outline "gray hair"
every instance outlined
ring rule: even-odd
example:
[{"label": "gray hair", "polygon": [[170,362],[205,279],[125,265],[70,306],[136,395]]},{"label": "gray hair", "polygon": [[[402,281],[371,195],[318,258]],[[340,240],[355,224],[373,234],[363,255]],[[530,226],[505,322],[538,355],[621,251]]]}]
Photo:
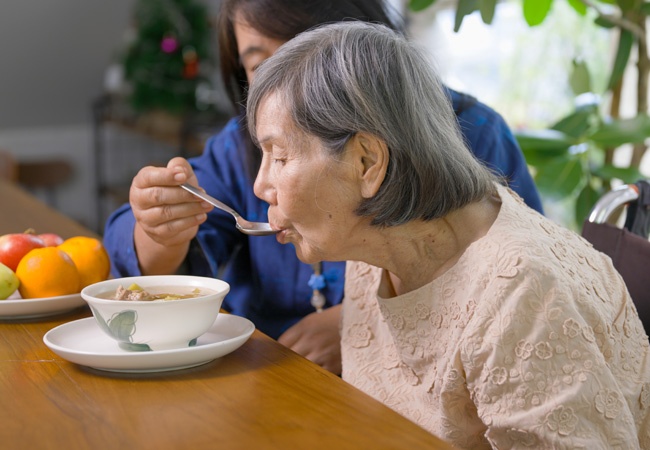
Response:
[{"label": "gray hair", "polygon": [[247,118],[252,137],[256,140],[256,115],[262,101],[274,92],[281,98],[298,130],[315,137],[336,157],[345,152],[345,145],[356,133],[365,132],[373,135],[386,142],[390,157],[386,176],[376,196],[362,201],[356,211],[358,215],[371,217],[373,225],[392,226],[416,219],[429,220],[442,217],[493,192],[496,177],[475,158],[464,144],[451,104],[425,52],[385,26],[352,21],[321,26],[299,35],[284,45],[257,69],[249,92]]}]

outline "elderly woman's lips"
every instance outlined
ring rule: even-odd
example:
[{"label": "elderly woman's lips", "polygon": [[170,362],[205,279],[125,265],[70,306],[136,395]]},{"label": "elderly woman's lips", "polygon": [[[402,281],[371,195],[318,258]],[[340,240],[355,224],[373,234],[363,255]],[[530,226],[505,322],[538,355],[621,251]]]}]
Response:
[{"label": "elderly woman's lips", "polygon": [[284,231],[285,229],[285,228],[273,222],[269,221],[269,224],[272,229],[277,231],[280,232]]},{"label": "elderly woman's lips", "polygon": [[271,222],[270,224],[272,229],[277,230],[279,230],[277,234],[276,235],[276,239],[281,243],[285,243],[286,239],[287,228],[276,224]]}]

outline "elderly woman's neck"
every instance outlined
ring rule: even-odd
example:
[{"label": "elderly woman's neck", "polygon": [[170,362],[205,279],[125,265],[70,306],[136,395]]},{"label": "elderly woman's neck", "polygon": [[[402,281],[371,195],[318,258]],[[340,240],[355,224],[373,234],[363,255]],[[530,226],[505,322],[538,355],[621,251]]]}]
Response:
[{"label": "elderly woman's neck", "polygon": [[[491,197],[480,202],[474,203],[452,213],[441,219],[426,222],[422,221],[414,221],[407,224],[382,230],[382,238],[386,244],[383,254],[376,256],[377,261],[371,263],[388,270],[394,292],[387,291],[380,294],[400,295],[417,289],[429,283],[443,274],[456,264],[467,248],[474,242],[485,236],[496,219],[500,208],[500,202],[498,198]],[[400,241],[399,247],[393,244]]]}]

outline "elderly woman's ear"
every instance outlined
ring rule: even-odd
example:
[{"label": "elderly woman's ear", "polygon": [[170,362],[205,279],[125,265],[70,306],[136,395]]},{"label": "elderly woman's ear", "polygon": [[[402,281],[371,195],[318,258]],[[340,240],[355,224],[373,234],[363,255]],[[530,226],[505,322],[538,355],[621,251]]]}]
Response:
[{"label": "elderly woman's ear", "polygon": [[360,183],[361,195],[365,198],[370,198],[375,196],[384,180],[386,174],[389,158],[389,152],[386,143],[377,137],[369,133],[359,132],[352,137],[348,143],[350,155],[358,175]]}]

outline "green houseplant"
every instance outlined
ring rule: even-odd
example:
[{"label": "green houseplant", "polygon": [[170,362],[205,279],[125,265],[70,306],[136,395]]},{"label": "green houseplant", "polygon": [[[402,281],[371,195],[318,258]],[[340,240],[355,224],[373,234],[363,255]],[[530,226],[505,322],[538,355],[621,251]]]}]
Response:
[{"label": "green houseplant", "polygon": [[[572,199],[576,203],[572,226],[580,226],[597,200],[619,180],[626,183],[632,183],[644,177],[639,168],[647,148],[645,141],[650,135],[650,118],[648,114],[648,78],[650,71],[645,23],[650,10],[650,2],[638,0],[556,0],[568,3],[576,13],[588,20],[595,17],[595,23],[609,30],[618,41],[617,50],[609,71],[609,80],[604,92],[594,92],[588,67],[583,61],[574,61],[572,71],[568,74],[570,85],[576,97],[575,109],[543,130],[516,130],[515,135],[531,167],[535,181],[542,195],[548,199]],[[458,32],[465,17],[478,10],[484,23],[491,25],[498,0],[457,0],[454,31]],[[624,71],[631,69],[629,62],[634,60],[637,74],[636,87],[636,116],[624,118],[620,117],[620,100],[624,82],[629,82],[629,77],[623,78]],[[553,0],[521,0],[523,17],[529,26],[533,27],[543,23],[552,10]],[[632,155],[628,167],[617,167],[612,164],[614,152],[623,145],[632,145]],[[416,12],[434,5],[437,0],[410,0],[409,9]],[[598,99],[608,95],[610,99],[608,110]]]}]

